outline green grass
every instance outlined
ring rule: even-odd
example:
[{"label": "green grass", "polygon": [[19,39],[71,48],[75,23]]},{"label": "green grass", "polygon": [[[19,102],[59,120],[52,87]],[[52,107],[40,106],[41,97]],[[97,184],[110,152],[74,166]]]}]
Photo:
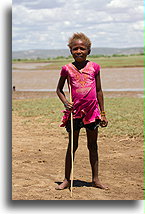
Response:
[{"label": "green grass", "polygon": [[[142,55],[131,55],[127,56],[112,56],[98,57],[92,56],[88,57],[88,60],[93,61],[101,65],[102,68],[111,67],[109,68],[122,67],[143,67],[144,65],[144,56]],[[56,70],[60,69],[63,65],[67,64],[73,61],[74,60],[70,57],[66,58],[62,57],[64,58],[49,59],[33,60],[21,60],[19,61],[13,60],[14,63],[22,63],[33,62],[31,63],[38,62],[46,62],[51,63],[45,66],[42,66],[41,69]]]},{"label": "green grass", "polygon": [[61,114],[61,112],[59,111],[62,106],[63,105],[59,102],[58,98],[51,98],[47,99],[43,99],[21,100],[13,100],[13,111],[15,111],[19,114],[18,115],[26,118],[30,118],[31,116],[32,120],[36,117],[41,117],[42,122],[45,118],[49,118],[51,122],[55,120],[56,121],[58,121]]},{"label": "green grass", "polygon": [[[109,123],[107,128],[100,128],[100,135],[107,136],[107,137],[120,136],[127,136],[131,138],[134,137],[143,137],[143,99],[141,98],[127,98],[123,97],[125,98],[105,98],[105,104],[106,108],[107,116]],[[13,100],[13,112],[15,112],[20,116],[26,119],[25,121],[25,125],[27,125],[27,122],[32,123],[34,123],[34,119],[38,118],[37,119],[37,122],[40,122],[40,124],[46,120],[47,119],[49,119],[50,123],[55,121],[59,123],[63,114],[63,113],[60,111],[64,109],[62,104],[57,97],[53,97],[55,98],[27,100]],[[48,123],[48,127],[49,129],[49,125]]]},{"label": "green grass", "polygon": [[110,125],[109,125],[107,130],[108,134],[111,133],[111,135],[126,135],[130,137],[135,137],[139,136],[143,137],[143,99],[141,98],[127,98],[129,97],[123,98],[107,98],[105,104],[106,102],[106,108],[108,116],[108,120],[110,121]]},{"label": "green grass", "polygon": [[106,68],[109,67],[107,68],[123,67],[143,67],[144,65],[144,57],[142,56],[123,56],[121,57],[117,56],[119,57],[99,58],[93,58],[89,59],[101,65],[102,68]]}]

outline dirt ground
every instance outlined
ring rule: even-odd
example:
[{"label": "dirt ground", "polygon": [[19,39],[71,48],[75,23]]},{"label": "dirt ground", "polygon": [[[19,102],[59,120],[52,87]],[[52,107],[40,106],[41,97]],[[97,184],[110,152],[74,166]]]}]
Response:
[{"label": "dirt ground", "polygon": [[[13,111],[12,120],[12,199],[15,200],[143,200],[143,139],[140,137],[134,137],[130,138],[127,136],[110,138],[109,136],[102,136],[98,138],[100,165],[99,173],[101,182],[109,186],[110,190],[102,190],[91,187],[91,171],[86,144],[86,139],[85,130],[81,130],[79,142],[79,147],[75,157],[74,168],[74,177],[73,198],[70,197],[70,190],[66,189],[62,191],[55,190],[57,183],[62,182],[64,175],[64,161],[68,138],[67,134],[63,128],[56,128],[60,124],[54,121],[51,125],[51,129],[47,129],[46,123],[50,122],[46,120],[41,126],[34,121],[33,125],[26,126],[25,123],[26,118],[20,117]],[[17,91],[13,93],[13,99],[27,99],[44,97],[55,96],[54,93],[42,92],[25,92]],[[105,96],[111,97],[118,96],[131,96],[135,97],[139,96],[138,92],[105,92]],[[13,81],[16,81],[15,76],[13,76]],[[139,84],[134,87],[138,88]]]}]

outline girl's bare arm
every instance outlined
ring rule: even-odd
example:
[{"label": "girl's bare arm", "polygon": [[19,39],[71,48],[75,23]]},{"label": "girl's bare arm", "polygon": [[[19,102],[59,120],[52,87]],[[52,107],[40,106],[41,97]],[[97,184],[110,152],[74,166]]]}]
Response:
[{"label": "girl's bare arm", "polygon": [[74,103],[70,103],[67,99],[63,90],[64,85],[66,80],[66,77],[61,76],[58,83],[56,92],[58,96],[62,102],[64,104],[65,108],[70,110],[72,108],[73,104]]},{"label": "girl's bare arm", "polygon": [[100,72],[100,70],[98,74],[96,77],[96,83],[97,97],[101,113],[101,117],[102,125],[103,127],[107,126],[108,122],[106,118],[104,107],[104,98],[101,85]]}]

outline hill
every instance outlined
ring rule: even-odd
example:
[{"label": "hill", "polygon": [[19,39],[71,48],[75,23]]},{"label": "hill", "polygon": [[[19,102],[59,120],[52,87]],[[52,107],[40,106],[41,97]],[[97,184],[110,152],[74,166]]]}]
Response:
[{"label": "hill", "polygon": [[[12,52],[12,59],[34,59],[43,58],[41,59],[54,58],[59,56],[63,56],[66,57],[70,55],[70,53],[68,49],[33,49],[33,50],[15,51]],[[144,52],[144,51],[143,47],[125,48],[106,48],[102,47],[104,48],[92,48],[90,56],[91,55],[110,55],[110,56],[114,54],[124,55],[137,54],[143,54]]]}]

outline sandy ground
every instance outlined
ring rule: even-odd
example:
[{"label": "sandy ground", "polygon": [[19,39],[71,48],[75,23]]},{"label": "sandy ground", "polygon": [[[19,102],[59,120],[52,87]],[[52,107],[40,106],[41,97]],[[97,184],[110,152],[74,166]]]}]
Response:
[{"label": "sandy ground", "polygon": [[[143,140],[140,136],[136,138],[126,136],[110,138],[109,136],[99,136],[98,140],[100,161],[100,178],[103,183],[108,185],[111,189],[107,190],[102,190],[91,187],[91,170],[88,157],[88,151],[86,145],[86,137],[85,130],[81,130],[78,150],[76,154],[74,165],[74,177],[73,198],[70,197],[70,190],[66,189],[62,191],[55,190],[57,183],[62,182],[64,174],[64,161],[68,138],[67,134],[63,128],[56,128],[60,125],[56,122],[51,123],[51,129],[47,129],[47,123],[49,123],[48,119],[40,126],[35,117],[33,125],[26,125],[25,121],[30,119],[21,117],[14,112],[13,111],[12,120],[12,199],[15,200],[143,200]],[[27,99],[44,97],[55,96],[55,93],[41,92],[23,92],[13,92],[13,99]],[[106,92],[105,96],[111,97],[118,96],[138,96],[138,92],[130,92],[126,93],[122,92]],[[13,77],[13,81],[17,81],[15,75]],[[138,79],[135,82],[143,81]],[[139,84],[134,87],[138,88]],[[112,83],[114,82],[112,75]],[[27,73],[25,77],[27,80]],[[14,72],[15,74],[19,72]]]},{"label": "sandy ground", "polygon": [[[90,186],[91,178],[91,171],[88,156],[88,151],[86,145],[86,138],[84,130],[81,131],[78,150],[76,154],[74,165],[74,179],[73,198],[71,198],[69,189],[61,191],[54,190],[58,182],[62,182],[64,174],[64,160],[67,143],[67,134],[63,128],[56,128],[60,124],[56,123],[51,123],[51,129],[48,130],[46,124],[40,125],[34,121],[34,126],[24,126],[26,119],[13,114],[13,139],[12,150],[13,152],[12,156],[13,161],[12,170],[12,196],[13,200],[90,200],[143,200],[143,139],[139,137],[137,138],[130,138],[125,136],[121,138],[109,138],[109,136],[102,136],[98,138],[100,161],[100,177],[101,181],[109,186],[111,189],[106,191],[94,188]],[[47,124],[49,121],[45,121]]]}]

